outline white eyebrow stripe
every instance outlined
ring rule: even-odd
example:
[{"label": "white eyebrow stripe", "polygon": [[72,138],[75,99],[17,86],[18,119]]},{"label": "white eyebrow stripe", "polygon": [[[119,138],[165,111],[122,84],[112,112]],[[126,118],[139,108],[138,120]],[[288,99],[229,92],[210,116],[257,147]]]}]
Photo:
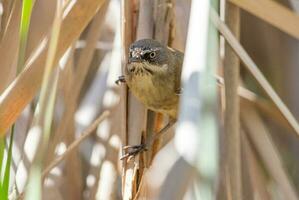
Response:
[{"label": "white eyebrow stripe", "polygon": [[138,47],[134,47],[136,48],[130,49],[130,52],[132,52],[132,56],[135,57],[142,56],[146,54],[147,53],[153,52],[153,51],[155,52],[161,49],[161,48],[144,49]]},{"label": "white eyebrow stripe", "polygon": [[142,51],[142,54],[149,53],[151,52],[160,50],[160,48],[155,48],[151,49],[147,49]]},{"label": "white eyebrow stripe", "polygon": [[140,53],[143,55],[147,53],[149,53],[153,51],[151,50],[144,50]]}]

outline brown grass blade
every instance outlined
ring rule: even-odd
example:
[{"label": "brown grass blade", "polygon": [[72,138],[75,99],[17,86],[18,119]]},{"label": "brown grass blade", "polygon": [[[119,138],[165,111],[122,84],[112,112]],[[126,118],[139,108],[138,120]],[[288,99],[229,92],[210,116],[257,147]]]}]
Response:
[{"label": "brown grass blade", "polygon": [[[238,90],[238,95],[240,96],[241,104],[246,103],[250,103],[254,105],[262,114],[270,118],[276,122],[274,123],[276,123],[285,128],[291,131],[293,130],[293,129],[276,106],[271,102],[260,97],[256,94],[249,90],[239,85]],[[222,77],[218,76],[216,76],[217,81],[220,88],[224,90],[224,81]]]},{"label": "brown grass blade", "polygon": [[236,5],[250,13],[258,17],[272,25],[277,28],[298,39],[299,39],[299,17],[298,15],[287,8],[283,6],[279,3],[275,1],[271,0],[228,0],[232,3]]},{"label": "brown grass blade", "polygon": [[[121,23],[122,29],[122,46],[123,50],[122,63],[122,71],[124,75],[126,68],[126,64],[128,52],[128,48],[134,39],[134,32],[135,26],[133,21],[134,17],[133,12],[134,7],[134,2],[130,0],[122,0],[121,5],[121,10],[122,14],[121,18],[122,24]],[[122,123],[122,135],[124,140],[122,141],[124,145],[132,145],[140,143],[141,136],[141,132],[131,132],[132,126],[131,122],[129,121],[129,117],[130,109],[129,105],[132,104],[132,97],[129,97],[128,89],[127,86],[122,86],[121,91],[121,101]],[[134,182],[136,173],[134,173],[136,165],[132,162],[128,163],[126,160],[121,164],[123,164],[122,169],[122,196],[124,200],[133,199],[136,192]],[[137,114],[142,116],[142,112]],[[140,129],[139,126],[134,129]],[[133,135],[137,138],[132,137]]]},{"label": "brown grass blade", "polygon": [[10,19],[8,22],[6,30],[1,41],[0,48],[0,66],[1,64],[0,73],[0,92],[1,94],[4,90],[13,79],[16,75],[16,68],[18,55],[19,39],[19,29],[21,14],[21,10],[22,2],[18,1],[16,1],[13,6],[12,11],[10,15]]},{"label": "brown grass blade", "polygon": [[[0,134],[3,135],[8,128],[13,124],[24,108],[32,99],[40,87],[42,76],[44,69],[43,65],[45,61],[46,55],[46,49],[45,45],[41,50],[36,57],[32,57],[28,60],[26,64],[25,69],[5,91],[0,97]],[[103,0],[78,0],[64,19],[62,23],[62,28],[59,39],[59,43],[56,54],[55,61],[55,65],[60,58],[64,53],[69,46],[76,40],[87,25],[98,9],[102,6],[105,1]]]},{"label": "brown grass blade", "polygon": [[9,19],[10,19],[12,13],[13,5],[15,4],[16,0],[3,0],[2,2],[3,8],[3,12],[1,21],[1,25],[0,40],[1,41],[4,34],[7,29]]},{"label": "brown grass blade", "polygon": [[156,0],[155,2],[154,13],[155,27],[154,38],[166,45],[171,45],[173,34],[174,13],[175,5],[175,1],[171,0]]},{"label": "brown grass blade", "polygon": [[161,188],[161,192],[158,199],[161,200],[168,199],[175,200],[179,200],[183,199],[189,185],[194,181],[196,181],[197,172],[196,169],[187,162],[186,162],[184,158],[180,157],[178,159],[168,174]]},{"label": "brown grass blade", "polygon": [[262,169],[262,168],[259,163],[255,153],[244,131],[242,131],[242,143],[244,159],[246,159],[246,163],[245,163],[248,170],[248,180],[251,184],[253,194],[250,194],[252,198],[264,200],[269,200],[271,199],[268,191],[267,190],[267,181]]},{"label": "brown grass blade", "polygon": [[85,140],[90,134],[94,132],[94,131],[100,123],[110,115],[109,111],[106,111],[94,121],[80,136],[80,137],[70,144],[66,151],[60,156],[58,157],[49,164],[44,170],[42,174],[43,180],[51,170],[52,169],[63,160],[75,149],[81,144],[81,142]]},{"label": "brown grass blade", "polygon": [[[122,57],[122,74],[126,73],[125,72],[126,63],[128,51],[126,47],[128,47],[132,41],[133,40],[132,25],[132,17],[131,13],[132,10],[131,5],[132,1],[128,0],[122,0],[121,3],[121,38],[123,50],[124,51]],[[126,85],[122,85],[120,94],[121,98],[120,100],[121,120],[121,137],[123,145],[127,145],[128,143],[128,118],[127,120],[128,111],[127,107],[128,103],[128,89]],[[126,183],[129,182],[129,184],[131,184],[126,175],[130,175],[131,173],[127,173],[126,169],[127,167],[127,163],[123,161],[122,166],[122,191],[122,195],[123,199],[124,197],[129,195],[127,191]]]},{"label": "brown grass blade", "polygon": [[[224,128],[225,138],[227,141],[226,149],[227,147],[227,156],[226,160],[228,167],[228,177],[230,180],[230,188],[234,191],[232,194],[232,199],[237,200],[242,199],[242,193],[241,170],[241,157],[240,130],[239,114],[240,110],[240,104],[238,92],[240,67],[240,63],[239,59],[235,54],[227,42],[225,45],[224,70],[225,94],[225,105]],[[225,15],[225,20],[228,26],[232,31],[232,32],[238,40],[240,36],[240,12],[239,8],[234,5],[227,2],[226,5]]]},{"label": "brown grass blade", "polygon": [[[144,105],[143,105],[130,93],[129,92],[127,101],[128,107],[128,118],[127,116],[128,129],[126,137],[127,139],[126,143],[129,145],[139,145],[141,142],[141,136],[144,129],[145,131],[146,111]],[[130,187],[126,187],[125,191],[124,199],[130,199],[129,196],[133,196],[134,197],[137,191],[136,192],[138,186],[134,184],[138,183],[138,177],[136,173],[139,167],[139,156],[136,156],[134,160],[129,161],[131,162],[124,161],[126,162],[125,167],[126,171],[125,174],[127,186],[133,184],[131,188]]]},{"label": "brown grass blade", "polygon": [[68,132],[67,129],[70,126],[74,127],[73,121],[74,119],[74,113],[77,107],[78,98],[89,68],[93,57],[96,44],[101,32],[101,28],[104,18],[108,4],[109,3],[105,2],[99,12],[95,17],[93,22],[92,22],[89,30],[87,35],[86,42],[87,46],[83,49],[80,55],[78,62],[77,70],[74,75],[72,79],[70,84],[67,83],[69,87],[66,90],[64,95],[65,101],[65,105],[67,105],[66,109],[63,114],[61,121],[56,130],[52,141],[49,147],[48,154],[49,160],[53,160],[54,152],[56,146]]},{"label": "brown grass blade", "polygon": [[[51,150],[54,150],[50,152],[53,156],[55,147],[61,140],[61,138],[66,137],[66,143],[68,144],[72,142],[75,138],[74,112],[76,109],[79,96],[81,90],[83,86],[84,81],[88,72],[90,68],[93,56],[94,56],[96,45],[102,31],[102,26],[104,21],[107,8],[108,4],[107,0],[94,18],[88,31],[88,34],[86,40],[86,45],[80,54],[79,59],[77,64],[74,78],[70,87],[65,95],[65,102],[67,107],[64,113],[60,124],[55,134]],[[80,160],[80,153],[77,151],[73,151],[66,160],[65,166],[67,186],[67,190],[69,193],[67,199],[82,199],[82,196],[84,185],[85,184],[82,178],[83,174],[81,173],[83,169],[82,163]],[[75,167],[73,163],[78,163]],[[76,174],[72,173],[77,170]]]},{"label": "brown grass blade", "polygon": [[[120,133],[120,126],[112,126],[115,124],[119,124],[120,120],[119,113],[119,105],[111,108],[111,114],[108,119],[112,124],[108,138],[103,129],[102,131],[100,126],[97,131],[97,135],[96,140],[97,144],[94,145],[94,150],[98,149],[99,145],[105,149],[105,154],[103,158],[97,164],[93,162],[88,171],[90,175],[94,176],[96,180],[94,185],[88,188],[90,194],[87,198],[92,200],[99,199],[108,199],[107,196],[111,197],[112,196],[116,196],[117,190],[119,193],[120,189],[119,184],[115,184],[118,182],[115,179],[113,186],[111,186],[111,176],[109,181],[105,179],[107,174],[104,168],[105,166],[103,168],[104,163],[111,165],[113,165],[115,173],[117,173],[119,158],[119,146],[111,143],[111,139],[116,136],[114,133]],[[110,190],[106,192],[106,186],[110,184]],[[114,190],[111,194],[112,187],[114,186]],[[89,162],[92,162],[92,156]],[[120,176],[112,178],[116,179]],[[97,153],[100,154],[100,152]]]},{"label": "brown grass blade", "polygon": [[247,131],[249,137],[252,141],[268,171],[276,182],[276,184],[280,187],[283,192],[285,197],[289,200],[298,200],[298,195],[297,197],[296,191],[284,168],[283,164],[278,151],[273,143],[269,133],[261,118],[255,109],[255,108],[248,104],[242,105],[241,115],[242,121]]},{"label": "brown grass blade", "polygon": [[26,53],[25,60],[29,60],[28,59],[34,51],[39,45],[40,43],[47,35],[51,30],[54,18],[57,1],[50,1],[36,0],[33,8],[31,18],[29,31],[27,43],[26,48]]},{"label": "brown grass blade", "polygon": [[278,95],[270,84],[254,62],[247,53],[238,41],[233,35],[229,29],[220,19],[218,15],[215,10],[211,9],[211,19],[215,25],[236,53],[247,68],[267,94],[275,104],[283,115],[288,121],[298,136],[299,136],[299,125],[296,119]]}]

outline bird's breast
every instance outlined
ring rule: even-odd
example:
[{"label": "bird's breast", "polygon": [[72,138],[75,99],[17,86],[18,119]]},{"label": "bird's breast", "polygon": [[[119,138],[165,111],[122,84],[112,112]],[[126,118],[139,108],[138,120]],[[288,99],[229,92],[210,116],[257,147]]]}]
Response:
[{"label": "bird's breast", "polygon": [[178,102],[178,97],[175,93],[173,89],[173,80],[169,77],[162,78],[160,77],[155,77],[155,74],[135,73],[129,73],[126,77],[126,81],[133,95],[137,97],[146,107],[154,111],[159,112],[170,115],[170,116],[174,117],[176,114]]}]

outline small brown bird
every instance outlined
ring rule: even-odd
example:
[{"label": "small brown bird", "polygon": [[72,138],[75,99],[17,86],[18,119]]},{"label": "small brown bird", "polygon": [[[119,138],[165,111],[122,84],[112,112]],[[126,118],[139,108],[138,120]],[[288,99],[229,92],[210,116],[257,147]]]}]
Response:
[{"label": "small brown bird", "polygon": [[[120,76],[116,83],[126,82],[131,92],[149,109],[169,116],[172,122],[176,120],[178,112],[179,98],[181,90],[180,83],[182,65],[184,54],[179,51],[163,45],[157,41],[150,39],[142,39],[131,44],[129,51],[128,62],[124,76]],[[141,147],[137,148],[140,152]],[[166,128],[165,126],[160,132]]]}]

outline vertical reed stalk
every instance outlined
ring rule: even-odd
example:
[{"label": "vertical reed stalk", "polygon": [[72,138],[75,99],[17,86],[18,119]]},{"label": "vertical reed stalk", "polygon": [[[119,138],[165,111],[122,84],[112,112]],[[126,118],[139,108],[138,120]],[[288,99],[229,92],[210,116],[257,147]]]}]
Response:
[{"label": "vertical reed stalk", "polygon": [[[226,146],[227,150],[227,164],[229,183],[229,191],[232,191],[232,200],[238,200],[242,199],[242,193],[241,170],[241,156],[240,135],[239,108],[240,110],[239,97],[237,93],[237,89],[239,85],[239,68],[240,63],[239,59],[227,42],[225,45],[224,70],[225,96],[225,106],[224,129],[225,135],[224,139],[227,140]],[[240,37],[240,12],[239,8],[232,4],[226,1],[225,20],[228,26],[237,39]]]}]

